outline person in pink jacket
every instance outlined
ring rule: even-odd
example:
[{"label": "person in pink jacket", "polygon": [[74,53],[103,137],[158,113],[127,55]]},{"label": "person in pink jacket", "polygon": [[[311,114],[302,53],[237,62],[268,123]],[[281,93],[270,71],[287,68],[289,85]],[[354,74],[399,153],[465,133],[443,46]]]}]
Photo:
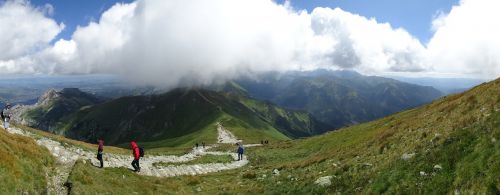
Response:
[{"label": "person in pink jacket", "polygon": [[134,169],[134,171],[139,172],[140,172],[140,167],[139,163],[140,155],[140,150],[136,142],[134,141],[131,142],[131,143],[131,147],[133,152],[134,161],[133,159],[132,163],[131,163]]},{"label": "person in pink jacket", "polygon": [[103,168],[103,151],[104,141],[101,139],[99,139],[98,142],[98,149],[97,158],[100,162],[100,168]]}]

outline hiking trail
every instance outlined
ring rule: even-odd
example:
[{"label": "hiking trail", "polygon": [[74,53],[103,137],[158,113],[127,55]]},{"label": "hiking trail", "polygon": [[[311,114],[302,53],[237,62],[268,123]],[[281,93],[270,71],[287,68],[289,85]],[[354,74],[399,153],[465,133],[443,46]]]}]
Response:
[{"label": "hiking trail", "polygon": [[[169,177],[187,175],[197,175],[239,168],[249,163],[246,154],[243,160],[237,161],[237,154],[233,152],[207,151],[211,148],[217,147],[217,144],[204,147],[193,148],[189,153],[180,156],[170,155],[156,155],[152,156],[148,155],[140,159],[141,170],[138,174],[143,175],[161,177]],[[6,131],[13,134],[17,134],[33,138],[40,145],[46,147],[57,160],[56,166],[54,172],[48,180],[48,189],[49,193],[62,194],[68,194],[67,190],[64,186],[71,170],[78,159],[84,160],[84,164],[88,159],[94,166],[98,166],[99,162],[96,158],[96,151],[92,151],[84,149],[68,144],[59,142],[46,137],[40,136],[13,126]],[[155,166],[154,163],[165,162],[171,162],[178,163],[187,162],[208,154],[215,155],[229,155],[235,160],[228,163],[213,163],[186,165]],[[131,163],[133,159],[132,155],[126,155],[107,153],[103,153],[104,168],[115,167],[123,167],[131,169]],[[217,123],[218,139],[218,143],[236,143],[240,141],[229,131],[228,131],[219,123]],[[248,144],[244,147],[260,146],[260,144]]]}]

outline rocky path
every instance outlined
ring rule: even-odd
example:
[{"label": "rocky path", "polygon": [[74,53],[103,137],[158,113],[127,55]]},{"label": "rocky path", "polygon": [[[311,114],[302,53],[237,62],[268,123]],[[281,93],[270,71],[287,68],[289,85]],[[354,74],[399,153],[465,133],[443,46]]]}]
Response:
[{"label": "rocky path", "polygon": [[[146,156],[140,160],[141,172],[138,174],[159,177],[167,177],[187,175],[194,175],[210,173],[239,168],[249,163],[246,157],[242,161],[237,161],[237,154],[230,152],[211,152],[207,150],[217,145],[212,146],[193,148],[193,150],[186,154],[181,156],[168,155],[152,156]],[[36,136],[31,133],[15,127],[7,129],[11,133],[18,134],[34,138],[38,144],[47,148],[57,160],[57,165],[54,173],[49,180],[48,188],[50,192],[58,194],[67,194],[66,188],[63,185],[66,181],[73,166],[78,159],[89,160],[95,167],[100,163],[96,158],[96,152],[84,150],[78,147],[66,144],[62,144],[59,142],[48,138]],[[154,166],[155,163],[162,162],[187,162],[207,154],[216,155],[231,155],[236,160],[229,163],[214,163],[187,165],[165,166]],[[124,155],[103,153],[104,167],[122,167],[131,168],[132,155]],[[238,139],[233,134],[228,131],[220,124],[217,125],[219,143],[237,143]],[[261,144],[249,144],[244,147],[258,146]]]},{"label": "rocky path", "polygon": [[218,143],[230,143],[234,144],[239,142],[242,140],[238,140],[232,133],[228,131],[219,123],[217,123],[218,139]]}]

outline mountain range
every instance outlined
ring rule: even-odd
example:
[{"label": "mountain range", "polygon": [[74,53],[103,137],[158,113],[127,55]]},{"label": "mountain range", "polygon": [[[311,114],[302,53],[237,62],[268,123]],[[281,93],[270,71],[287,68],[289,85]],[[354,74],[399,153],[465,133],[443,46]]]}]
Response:
[{"label": "mountain range", "polygon": [[161,94],[126,96],[114,99],[99,98],[91,94],[83,92],[75,88],[67,88],[60,91],[50,90],[40,97],[36,105],[30,106],[17,106],[15,119],[23,124],[79,140],[94,142],[99,138],[105,138],[109,144],[126,146],[129,141],[136,140],[149,147],[187,146],[202,142],[215,143],[215,127],[219,121],[239,137],[250,141],[291,139],[316,135],[339,128],[378,118],[423,104],[441,96],[440,92],[432,88],[409,84],[386,78],[365,76],[349,71],[331,71],[321,70],[310,72],[290,72],[282,75],[276,74],[261,75],[258,79],[243,79],[206,87],[184,88],[175,89]]},{"label": "mountain range", "polygon": [[441,92],[431,87],[406,83],[391,79],[373,76],[365,76],[353,71],[341,71],[315,70],[317,71],[304,72],[270,73],[262,75],[257,78],[250,78],[233,81],[227,84],[229,86],[219,87],[220,91],[241,91],[250,97],[271,102],[278,105],[286,108],[302,110],[309,112],[320,121],[337,128],[368,121],[427,103],[442,96]]}]

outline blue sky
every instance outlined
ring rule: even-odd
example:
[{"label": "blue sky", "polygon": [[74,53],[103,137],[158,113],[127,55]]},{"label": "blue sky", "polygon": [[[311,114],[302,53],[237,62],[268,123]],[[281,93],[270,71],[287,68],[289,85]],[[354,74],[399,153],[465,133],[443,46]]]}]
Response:
[{"label": "blue sky", "polygon": [[126,3],[134,1],[132,0],[31,0],[31,4],[38,6],[43,6],[48,3],[54,7],[54,12],[52,17],[58,22],[63,22],[65,25],[65,29],[59,34],[58,38],[70,39],[72,34],[78,25],[82,26],[86,26],[90,21],[94,21],[98,20],[101,14],[112,6],[118,2],[124,2]]},{"label": "blue sky", "polygon": [[[398,28],[400,27],[405,29],[420,40],[424,45],[432,37],[431,22],[434,16],[439,12],[448,13],[453,5],[457,4],[459,0],[429,0],[425,1],[421,0],[292,0],[291,3],[294,8],[299,10],[306,9],[309,13],[316,7],[330,7],[332,8],[339,7],[344,10],[370,18],[374,17],[380,22],[388,22],[394,27]],[[93,20],[98,20],[101,13],[108,9],[117,2],[130,2],[133,0],[32,0],[31,3],[37,6],[42,6],[48,3],[55,7],[53,16],[58,22],[62,22],[67,26],[61,33],[58,38],[70,39],[71,35],[75,29],[77,25],[84,26]],[[279,3],[283,3],[283,0],[278,0]]]}]

